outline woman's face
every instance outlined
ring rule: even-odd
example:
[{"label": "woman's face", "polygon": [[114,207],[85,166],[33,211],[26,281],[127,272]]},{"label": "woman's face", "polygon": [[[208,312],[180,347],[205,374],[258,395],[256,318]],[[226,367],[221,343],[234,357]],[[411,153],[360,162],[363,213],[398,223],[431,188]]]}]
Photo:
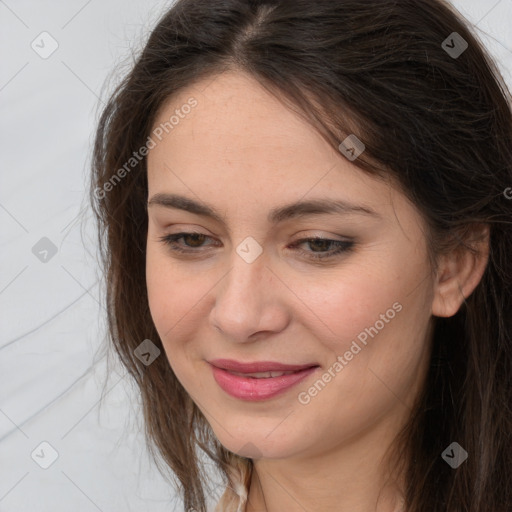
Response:
[{"label": "woman's face", "polygon": [[[434,287],[427,256],[425,226],[417,209],[396,189],[365,174],[342,154],[332,149],[312,127],[245,75],[229,72],[183,91],[163,108],[155,124],[154,146],[148,154],[149,216],[147,247],[147,283],[151,314],[174,373],[205,416],[221,443],[229,450],[246,456],[274,458],[314,455],[354,442],[366,433],[377,444],[400,428],[423,381],[429,356],[429,329]],[[185,232],[199,234],[178,236],[171,245],[161,238]],[[268,372],[248,377],[249,372]],[[283,370],[300,370],[282,375]],[[327,204],[341,203],[336,209]]]}]

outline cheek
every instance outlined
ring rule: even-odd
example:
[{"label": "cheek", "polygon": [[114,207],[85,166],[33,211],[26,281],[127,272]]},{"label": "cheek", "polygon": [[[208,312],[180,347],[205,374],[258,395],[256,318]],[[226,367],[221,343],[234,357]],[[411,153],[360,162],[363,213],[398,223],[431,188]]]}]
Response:
[{"label": "cheek", "polygon": [[194,364],[199,359],[203,359],[204,355],[201,349],[201,341],[205,338],[198,335],[198,330],[204,327],[210,305],[207,295],[217,281],[207,279],[204,273],[173,261],[161,248],[148,244],[146,262],[146,280],[149,306],[152,319],[163,345],[169,363],[178,379],[191,394],[195,394],[193,390],[199,385]]},{"label": "cheek", "polygon": [[182,349],[180,340],[184,339],[183,334],[183,328],[187,323],[179,319],[186,318],[187,311],[190,311],[194,297],[190,286],[180,278],[180,274],[172,270],[167,259],[162,257],[158,252],[148,247],[146,265],[146,280],[149,306],[152,319],[163,345],[165,354],[174,373],[182,385],[188,380],[187,373],[186,352]]},{"label": "cheek", "polygon": [[162,334],[172,326],[169,318],[172,311],[174,311],[173,304],[175,298],[174,294],[170,293],[170,278],[167,268],[158,252],[148,243],[146,259],[146,281],[150,313],[156,328],[161,338],[163,338]]},{"label": "cheek", "polygon": [[[396,276],[392,277],[390,272],[379,273],[375,271],[371,273],[352,268],[350,273],[339,272],[323,279],[317,279],[303,284],[297,295],[304,298],[303,302],[314,315],[311,321],[317,325],[316,331],[322,330],[321,341],[339,354],[348,349],[352,340],[377,322],[378,327],[382,327],[381,323],[388,319],[394,319],[400,306],[395,303],[402,303],[404,299],[402,280]],[[384,321],[380,318],[384,314]]]},{"label": "cheek", "polygon": [[329,367],[340,356],[347,354],[351,365],[363,371],[375,365],[393,380],[396,367],[415,367],[422,356],[424,348],[424,337],[430,317],[429,301],[431,297],[430,281],[424,277],[428,271],[427,260],[419,254],[396,251],[387,253],[381,251],[379,260],[367,265],[353,266],[346,271],[342,268],[338,271],[319,279],[297,282],[299,287],[297,294],[314,314],[306,313],[311,320],[307,327],[328,351],[325,362]]},{"label": "cheek", "polygon": [[193,278],[179,271],[161,249],[148,244],[146,262],[146,278],[148,298],[151,316],[164,345],[170,339],[181,339],[175,334],[186,326],[188,315],[193,314],[193,306],[200,300],[201,294]]}]

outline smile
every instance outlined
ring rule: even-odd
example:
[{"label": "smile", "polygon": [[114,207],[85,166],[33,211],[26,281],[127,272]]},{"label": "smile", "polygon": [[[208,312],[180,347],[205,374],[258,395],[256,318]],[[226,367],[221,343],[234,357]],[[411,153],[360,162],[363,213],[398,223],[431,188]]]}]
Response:
[{"label": "smile", "polygon": [[311,375],[319,366],[315,364],[301,365],[287,365],[272,362],[242,363],[230,360],[216,360],[210,362],[215,380],[221,389],[232,397],[248,401],[260,401],[272,398],[288,390]]}]

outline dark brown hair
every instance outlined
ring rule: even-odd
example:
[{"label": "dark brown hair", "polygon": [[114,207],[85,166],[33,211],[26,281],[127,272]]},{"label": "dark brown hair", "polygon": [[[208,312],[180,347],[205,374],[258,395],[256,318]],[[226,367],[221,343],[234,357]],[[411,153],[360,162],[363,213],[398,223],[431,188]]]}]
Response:
[{"label": "dark brown hair", "polygon": [[[224,449],[172,371],[165,356],[146,367],[133,353],[143,339],[150,339],[164,351],[149,312],[145,276],[145,254],[147,231],[147,185],[146,158],[140,158],[120,180],[118,172],[147,141],[160,108],[176,93],[200,80],[227,70],[240,70],[250,74],[285,104],[305,117],[335,149],[350,134],[355,134],[367,148],[354,163],[364,172],[394,178],[429,223],[429,243],[435,255],[447,249],[449,240],[471,250],[469,236],[479,224],[490,226],[489,262],[478,286],[452,318],[435,318],[430,370],[409,422],[397,438],[397,451],[406,479],[406,508],[408,512],[510,512],[512,508],[512,228],[512,201],[506,191],[512,187],[512,129],[511,96],[497,67],[467,22],[452,6],[440,0],[178,0],[159,22],[131,70],[111,96],[101,115],[94,145],[91,199],[98,223],[101,255],[105,271],[110,342],[140,389],[147,435],[180,482],[186,509],[205,510],[206,481],[197,448],[202,447],[213,459],[231,487],[248,485],[252,462]],[[459,468],[453,470],[440,455],[455,440],[470,454]],[[446,50],[455,46],[454,31],[469,45],[459,56]],[[237,494],[231,491],[229,498],[236,508]]]}]

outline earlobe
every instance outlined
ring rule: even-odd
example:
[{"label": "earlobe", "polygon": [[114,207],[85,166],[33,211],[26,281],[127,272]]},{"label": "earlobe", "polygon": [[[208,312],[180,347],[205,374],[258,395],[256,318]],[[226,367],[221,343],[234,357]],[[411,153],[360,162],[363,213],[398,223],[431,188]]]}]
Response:
[{"label": "earlobe", "polygon": [[[473,230],[471,240],[466,242],[466,246],[460,246],[439,258],[432,305],[432,315],[440,317],[450,317],[456,314],[465,300],[470,296],[481,280],[488,262],[489,253],[490,231],[488,225],[479,225],[479,229]],[[467,249],[468,244],[473,250]]]}]

